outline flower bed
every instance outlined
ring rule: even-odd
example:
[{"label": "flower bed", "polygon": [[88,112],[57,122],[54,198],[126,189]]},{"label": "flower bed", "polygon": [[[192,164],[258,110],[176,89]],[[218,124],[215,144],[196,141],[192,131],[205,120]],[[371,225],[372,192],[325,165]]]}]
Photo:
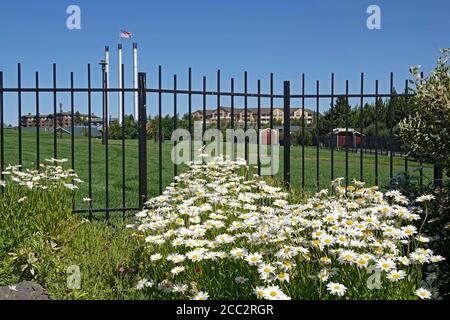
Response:
[{"label": "flower bed", "polygon": [[444,259],[425,247],[429,239],[413,223],[422,218],[422,209],[410,207],[406,198],[394,191],[384,194],[376,187],[366,188],[360,181],[346,188],[341,185],[341,178],[333,181],[333,196],[325,189],[303,203],[289,200],[289,193],[268,183],[256,176],[250,182],[244,179],[245,162],[218,158],[208,164],[192,163],[188,172],[176,177],[175,182],[160,196],[147,201],[147,209],[137,214],[136,234],[147,248],[148,257],[143,262],[147,274],[137,285],[137,289],[147,291],[149,298],[170,299],[312,299],[425,299],[432,297],[432,288],[422,288],[423,264],[433,265]]}]

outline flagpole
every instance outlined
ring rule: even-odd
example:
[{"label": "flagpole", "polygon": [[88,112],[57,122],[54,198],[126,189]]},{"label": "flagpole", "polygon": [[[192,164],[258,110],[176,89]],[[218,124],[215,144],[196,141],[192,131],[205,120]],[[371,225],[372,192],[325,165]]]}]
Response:
[{"label": "flagpole", "polygon": [[139,112],[138,109],[138,95],[137,91],[138,87],[138,46],[136,42],[134,42],[133,45],[133,73],[134,77],[133,82],[133,86],[135,90],[134,95],[134,115],[135,121],[138,121]]},{"label": "flagpole", "polygon": [[[105,68],[106,76],[106,90],[110,89],[109,88],[109,78],[110,66],[109,68],[110,62],[110,57],[109,46],[105,46],[105,60],[106,64]],[[105,122],[106,120],[106,124],[109,128],[110,123],[109,118],[110,114],[109,109],[109,102],[108,105],[104,108],[106,108],[105,113],[106,117]],[[109,93],[107,90],[106,93],[107,101],[109,101]]]},{"label": "flagpole", "polygon": [[[122,44],[120,40],[120,42],[118,45],[118,88],[121,89],[122,89]],[[122,111],[122,106],[121,91],[119,91],[118,94],[118,107],[119,123],[121,126],[123,125],[122,120],[123,116]]]}]

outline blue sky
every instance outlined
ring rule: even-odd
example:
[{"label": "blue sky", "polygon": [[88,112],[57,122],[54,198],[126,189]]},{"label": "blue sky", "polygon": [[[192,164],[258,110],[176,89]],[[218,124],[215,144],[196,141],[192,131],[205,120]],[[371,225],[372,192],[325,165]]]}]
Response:
[{"label": "blue sky", "polygon": [[[207,75],[211,89],[215,88],[215,75],[218,68],[222,69],[223,89],[227,91],[230,77],[236,77],[236,87],[241,89],[243,71],[249,72],[250,89],[254,90],[257,79],[263,80],[263,90],[267,89],[270,71],[275,74],[277,92],[281,90],[282,80],[292,80],[293,92],[299,89],[301,72],[306,74],[308,92],[314,91],[316,79],[321,81],[321,91],[329,91],[330,73],[335,72],[337,91],[342,93],[346,79],[350,81],[351,91],[359,91],[359,77],[361,72],[366,73],[367,91],[373,91],[373,82],[379,78],[383,90],[387,90],[390,71],[395,73],[397,87],[402,87],[410,66],[421,63],[425,72],[434,66],[440,48],[450,46],[448,19],[450,4],[449,0],[408,1],[366,0],[319,0],[315,1],[297,0],[227,0],[103,1],[21,1],[2,2],[0,14],[0,25],[3,31],[0,49],[0,70],[4,71],[5,86],[16,86],[16,62],[23,63],[23,82],[25,87],[34,86],[34,71],[41,72],[41,86],[51,86],[51,63],[58,63],[58,86],[68,86],[69,72],[75,72],[76,86],[86,86],[86,65],[92,62],[95,73],[94,86],[100,86],[100,72],[97,63],[102,58],[104,45],[110,45],[112,51],[111,82],[114,87],[117,77],[116,52],[119,30],[124,29],[133,32],[140,48],[140,71],[147,71],[149,85],[155,86],[157,66],[162,64],[164,72],[164,86],[170,86],[173,74],[178,73],[180,87],[185,88],[188,66],[193,68],[194,88],[201,89],[201,76]],[[82,30],[71,30],[66,29],[66,8],[72,4],[80,5]],[[381,7],[382,30],[370,30],[366,28],[367,8],[371,3]],[[13,123],[17,121],[15,95],[8,94],[5,101],[8,107],[6,122]],[[127,85],[131,86],[131,41],[124,41],[127,67]],[[24,113],[33,112],[34,100],[33,96],[24,98]],[[51,99],[42,94],[42,112],[50,112]],[[164,99],[164,112],[171,111],[170,97]],[[76,99],[80,109],[85,108],[85,96]],[[67,106],[67,96],[63,94],[57,99]],[[185,112],[184,98],[180,98],[180,109]],[[150,97],[151,114],[157,108]],[[127,107],[131,113],[131,102],[127,99]],[[208,103],[214,106],[216,102],[211,98]],[[195,106],[201,104],[194,99]]]}]

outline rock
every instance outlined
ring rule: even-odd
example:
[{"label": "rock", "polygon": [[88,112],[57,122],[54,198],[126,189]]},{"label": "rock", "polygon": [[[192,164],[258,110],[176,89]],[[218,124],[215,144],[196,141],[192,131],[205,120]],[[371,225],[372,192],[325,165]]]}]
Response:
[{"label": "rock", "polygon": [[15,285],[0,287],[0,300],[50,300],[49,296],[46,290],[41,286],[35,283],[26,281]]}]

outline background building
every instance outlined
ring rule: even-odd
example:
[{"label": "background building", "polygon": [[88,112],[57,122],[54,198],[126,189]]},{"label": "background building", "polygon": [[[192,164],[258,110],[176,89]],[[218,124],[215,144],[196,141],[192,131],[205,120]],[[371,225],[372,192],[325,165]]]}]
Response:
[{"label": "background building", "polygon": [[[89,125],[89,115],[85,114],[81,114],[78,112],[75,114],[73,120],[71,113],[65,112],[60,112],[55,115],[53,114],[39,114],[39,126],[42,128],[53,128],[55,116],[56,116],[56,127],[66,128],[71,126],[73,121],[75,125]],[[21,118],[21,126],[24,128],[33,128],[37,126],[37,116],[30,113],[27,115],[23,115]],[[91,122],[92,126],[97,126],[102,124],[103,120],[99,117],[92,113],[91,118]]]},{"label": "background building", "polygon": [[[241,108],[234,108],[234,121],[238,126],[243,126],[245,122],[245,109]],[[258,108],[247,108],[247,121],[248,125],[256,125],[258,120]],[[217,114],[217,108],[213,109],[207,109],[205,112],[207,125],[216,124],[218,119]],[[284,123],[284,112],[283,108],[275,107],[273,109],[273,121],[276,123]],[[231,107],[220,107],[220,122],[226,122],[231,121]],[[270,123],[270,118],[271,108],[260,108],[261,116],[261,125],[267,125]],[[304,117],[305,115],[305,124],[309,125],[313,124],[316,114],[315,112],[310,109],[305,108]],[[302,108],[292,108],[290,117],[291,121],[301,121],[302,117]],[[199,110],[192,113],[192,116],[199,121],[203,121],[203,110]]]}]

